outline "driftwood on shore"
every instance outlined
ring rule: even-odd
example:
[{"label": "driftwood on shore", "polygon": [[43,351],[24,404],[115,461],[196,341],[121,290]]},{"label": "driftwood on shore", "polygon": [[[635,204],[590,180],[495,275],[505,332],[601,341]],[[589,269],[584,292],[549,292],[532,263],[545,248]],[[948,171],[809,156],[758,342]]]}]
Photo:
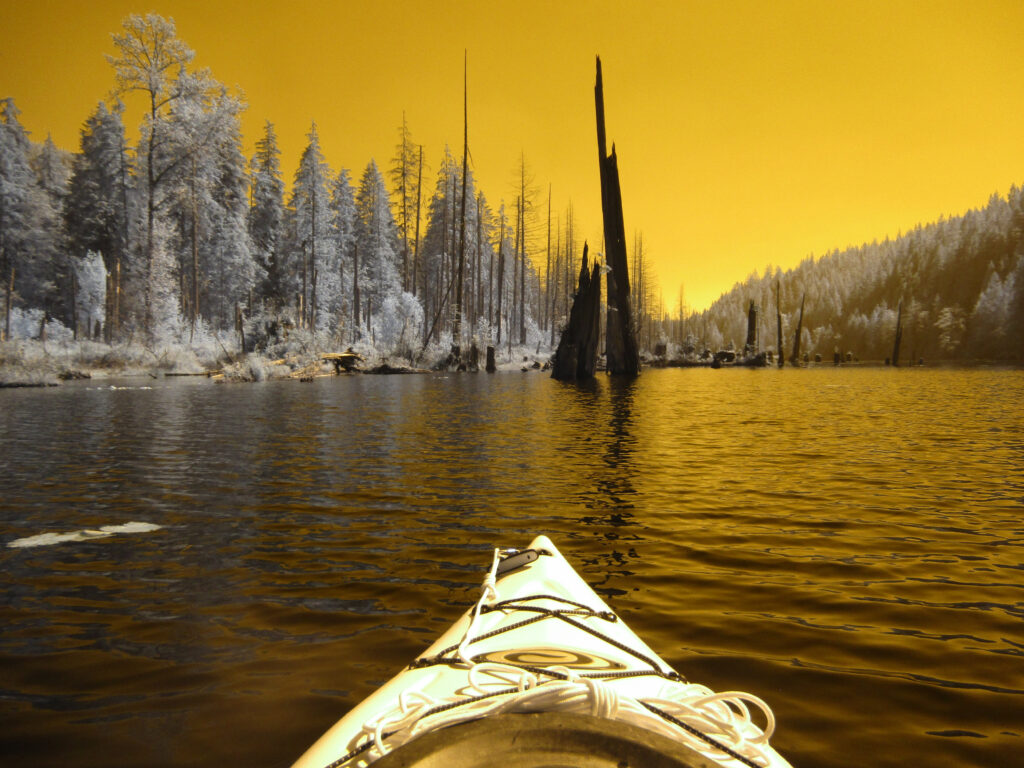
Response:
[{"label": "driftwood on shore", "polygon": [[560,380],[573,380],[593,378],[595,374],[599,333],[601,296],[600,269],[596,260],[591,271],[588,266],[588,247],[585,242],[577,291],[570,312],[569,322],[562,332],[552,367],[552,378]]}]

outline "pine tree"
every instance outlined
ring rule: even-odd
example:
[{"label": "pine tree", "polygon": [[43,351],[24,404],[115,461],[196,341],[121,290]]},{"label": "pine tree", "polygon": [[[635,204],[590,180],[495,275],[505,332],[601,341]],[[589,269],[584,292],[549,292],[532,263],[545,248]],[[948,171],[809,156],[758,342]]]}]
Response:
[{"label": "pine tree", "polygon": [[[30,163],[33,152],[32,144],[18,118],[20,113],[10,98],[0,101],[0,272],[6,285],[14,278],[13,302],[66,316],[68,307],[58,288],[58,249],[59,215],[49,194],[43,188]],[[5,338],[8,331],[5,319]]]},{"label": "pine tree", "polygon": [[117,302],[113,300],[120,291],[120,285],[116,283],[117,274],[128,267],[127,157],[125,151],[124,128],[121,118],[122,105],[118,103],[112,112],[101,102],[82,128],[79,153],[73,159],[69,190],[64,211],[64,229],[71,258],[83,259],[89,251],[101,254],[106,271],[112,282],[105,292],[107,297],[102,323],[109,339],[114,328],[119,322]]},{"label": "pine tree", "polygon": [[[355,308],[346,298],[350,296],[353,303],[358,288],[355,264],[356,221],[357,215],[354,196],[347,170],[343,169],[338,173],[331,190],[331,226],[338,258],[338,293],[329,306],[329,310],[335,314],[340,326],[348,326],[347,320],[353,319],[353,327],[357,330],[358,321],[354,320]],[[355,331],[348,336],[351,340],[355,341]]]},{"label": "pine tree", "polygon": [[331,232],[327,185],[331,173],[320,149],[315,122],[307,135],[308,143],[302,154],[294,181],[288,209],[290,242],[286,268],[287,281],[284,287],[289,295],[299,295],[300,323],[303,327],[325,328],[326,318],[318,318],[319,281],[324,274],[338,274],[339,267],[334,239]]},{"label": "pine tree", "polygon": [[193,332],[199,316],[219,327],[231,326],[235,318],[236,306],[245,301],[256,280],[256,267],[250,251],[246,223],[247,206],[245,164],[241,149],[239,118],[242,104],[204,70],[194,74],[184,73],[179,77],[182,94],[170,112],[167,151],[174,159],[167,176],[167,213],[177,228],[173,246],[177,252],[182,290],[181,303]]},{"label": "pine tree", "polygon": [[170,136],[169,112],[175,101],[184,96],[180,77],[194,57],[193,51],[176,36],[174,21],[150,12],[144,17],[133,13],[124,20],[122,33],[112,36],[119,56],[108,56],[108,62],[114,67],[118,93],[141,92],[148,100],[148,110],[140,133],[139,172],[144,173],[140,185],[145,213],[143,227],[143,275],[144,331],[152,337],[153,315],[153,280],[154,232],[165,184],[170,173],[182,159],[167,148]]},{"label": "pine tree", "polygon": [[250,162],[250,188],[251,206],[249,211],[248,226],[256,263],[266,276],[258,290],[259,297],[279,308],[287,302],[281,263],[283,242],[284,210],[284,186],[280,165],[280,152],[272,123],[268,120],[265,124],[263,136],[257,141],[255,152]]},{"label": "pine tree", "polygon": [[391,181],[397,230],[401,247],[401,267],[402,289],[407,291],[411,289],[412,281],[412,271],[411,254],[415,250],[416,202],[419,194],[418,147],[413,143],[404,112],[402,124],[399,130],[399,141],[389,172],[389,177]]},{"label": "pine tree", "polygon": [[441,324],[443,310],[447,308],[446,298],[453,273],[451,267],[455,250],[452,224],[455,219],[458,171],[450,149],[446,146],[435,184],[435,189],[428,205],[427,224],[420,253],[421,282],[423,287],[420,294],[426,315],[432,322],[435,316]]},{"label": "pine tree", "polygon": [[368,319],[381,305],[386,297],[401,292],[400,265],[398,261],[397,233],[390,207],[388,193],[382,176],[375,162],[371,160],[365,168],[356,197],[357,222],[356,227],[356,244],[358,248],[360,261],[360,284],[364,301],[363,312]]}]

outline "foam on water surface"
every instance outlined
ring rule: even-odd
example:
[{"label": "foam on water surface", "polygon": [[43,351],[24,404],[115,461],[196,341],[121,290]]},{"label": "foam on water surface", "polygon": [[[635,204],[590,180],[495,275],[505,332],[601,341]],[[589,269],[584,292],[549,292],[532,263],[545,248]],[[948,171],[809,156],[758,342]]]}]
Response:
[{"label": "foam on water surface", "polygon": [[44,533],[17,539],[8,543],[8,548],[26,548],[52,545],[69,542],[78,542],[110,537],[115,534],[130,533],[142,533],[154,531],[163,527],[152,523],[134,521],[123,524],[102,526],[94,529],[85,529],[62,533]]}]

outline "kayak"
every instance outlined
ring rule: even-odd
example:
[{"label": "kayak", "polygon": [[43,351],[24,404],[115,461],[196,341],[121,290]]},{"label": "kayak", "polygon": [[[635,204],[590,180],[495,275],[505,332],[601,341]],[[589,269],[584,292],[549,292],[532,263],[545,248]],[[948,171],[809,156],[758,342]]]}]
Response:
[{"label": "kayak", "polygon": [[685,679],[648,647],[577,574],[547,537],[539,536],[524,550],[496,549],[478,602],[406,668],[340,719],[294,764],[293,768],[440,767],[462,768],[506,764],[521,768],[536,766],[676,766],[690,768],[787,768],[790,764],[769,745],[775,719],[766,702],[746,692],[715,692]]}]

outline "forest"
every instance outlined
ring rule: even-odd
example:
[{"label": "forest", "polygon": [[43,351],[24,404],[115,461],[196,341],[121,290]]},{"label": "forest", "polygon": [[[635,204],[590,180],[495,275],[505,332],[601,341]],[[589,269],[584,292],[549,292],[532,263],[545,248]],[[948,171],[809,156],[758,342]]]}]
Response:
[{"label": "forest", "polygon": [[[245,158],[239,119],[245,105],[207,70],[193,67],[194,53],[177,35],[172,21],[151,14],[128,17],[114,40],[116,54],[109,57],[118,98],[99,104],[83,125],[77,153],[61,152],[50,139],[34,143],[21,125],[13,98],[0,100],[0,273],[3,283],[3,339],[66,338],[149,347],[208,344],[222,336],[246,340],[247,352],[291,335],[325,350],[351,346],[411,360],[448,351],[454,344],[545,349],[553,343],[558,318],[567,313],[580,249],[571,207],[553,221],[549,192],[545,209],[524,155],[518,157],[516,200],[493,205],[476,184],[471,169],[446,146],[431,180],[423,145],[416,144],[404,115],[398,128],[395,152],[384,169],[372,158],[358,174],[332,169],[321,151],[317,124],[311,124],[298,167],[287,186],[273,124],[267,120],[251,157]],[[126,139],[124,95],[141,94],[145,105],[134,146]]]},{"label": "forest", "polygon": [[[553,350],[571,305],[584,244],[576,231],[572,206],[555,214],[520,154],[515,200],[492,203],[478,187],[464,157],[445,147],[434,172],[403,115],[393,155],[382,169],[372,158],[360,172],[331,168],[321,151],[317,125],[311,124],[298,166],[286,186],[273,124],[267,120],[251,157],[245,157],[240,125],[243,100],[194,63],[195,54],[176,34],[173,21],[151,14],[125,18],[109,58],[116,97],[99,102],[82,126],[77,153],[28,137],[13,98],[0,99],[0,299],[3,303],[2,339],[71,340],[155,351],[168,346],[263,352],[291,337],[320,352],[351,348],[378,356],[435,363],[455,348],[495,346],[509,356]],[[758,308],[757,344],[761,351],[777,347],[776,295],[784,338],[792,340],[802,305],[801,349],[812,354],[877,361],[889,356],[899,312],[908,359],[1021,360],[1024,322],[1024,191],[1014,186],[1005,199],[995,194],[984,208],[929,224],[892,239],[807,258],[794,269],[765,268],[697,314],[687,309],[681,287],[676,307],[667,307],[640,233],[634,237],[630,270],[640,349],[677,358],[744,344],[750,301]],[[136,142],[130,145],[125,126],[128,95],[141,109]]]},{"label": "forest", "polygon": [[746,337],[749,302],[759,308],[757,333],[761,350],[777,348],[776,291],[782,320],[784,351],[788,356],[799,320],[801,301],[805,301],[800,349],[831,361],[835,352],[858,359],[880,361],[890,357],[901,303],[902,347],[906,362],[944,360],[981,361],[1022,361],[1024,351],[1024,190],[1014,185],[1005,198],[994,194],[985,207],[915,228],[895,238],[830,252],[818,259],[810,256],[792,270],[770,267],[735,286],[703,313],[675,319],[674,328],[678,339],[696,339],[714,350],[731,344],[740,349]]}]

